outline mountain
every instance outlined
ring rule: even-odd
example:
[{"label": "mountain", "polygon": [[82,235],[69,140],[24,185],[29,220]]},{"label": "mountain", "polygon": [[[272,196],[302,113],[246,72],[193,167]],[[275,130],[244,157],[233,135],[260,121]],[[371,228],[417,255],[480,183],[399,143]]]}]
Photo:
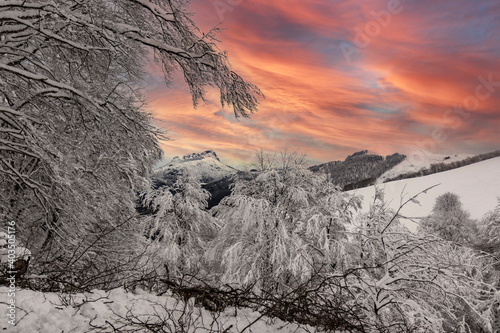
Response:
[{"label": "mountain", "polygon": [[[384,190],[386,201],[391,209],[397,210],[401,202],[401,196],[403,196],[403,202],[420,192],[434,185],[439,185],[417,197],[415,202],[410,202],[402,208],[400,213],[408,218],[406,223],[410,229],[415,230],[417,225],[411,222],[410,218],[418,220],[430,213],[438,196],[448,192],[456,193],[460,198],[464,208],[470,212],[472,218],[480,218],[486,213],[495,208],[500,197],[500,156],[450,170],[420,177],[400,180],[377,185],[378,189]],[[367,211],[375,193],[375,185],[347,192],[363,196],[363,211]]]},{"label": "mountain", "polygon": [[380,176],[400,163],[407,157],[401,154],[396,153],[385,157],[369,153],[366,149],[350,155],[343,161],[334,161],[310,167],[310,171],[326,173],[330,178],[333,183],[339,186],[344,190],[349,190],[374,184]]},{"label": "mountain", "polygon": [[213,183],[219,181],[236,173],[238,170],[235,169],[221,162],[216,153],[212,150],[208,150],[200,153],[194,153],[182,156],[175,156],[169,164],[160,168],[155,171],[154,178],[166,185],[170,185],[174,183],[178,175],[187,172],[198,179],[203,184]]},{"label": "mountain", "polygon": [[[439,175],[467,165],[473,165],[500,156],[500,151],[473,156],[462,154],[447,155],[433,154],[427,154],[423,160],[408,158],[404,155],[397,153],[383,157],[364,150],[351,154],[343,161],[335,161],[313,166],[309,168],[312,172],[319,172],[326,173],[332,182],[341,187],[342,191],[348,191],[365,188],[374,190],[372,185],[377,184],[385,188],[387,182],[391,183],[401,179],[409,180],[414,179],[410,183],[419,183],[420,178],[435,174]],[[178,176],[186,171],[195,176],[202,183],[202,187],[211,193],[211,197],[208,203],[208,208],[215,206],[226,196],[230,194],[234,174],[244,178],[253,173],[239,171],[221,162],[214,150],[208,150],[203,152],[174,157],[170,163],[156,170],[154,179],[157,186],[170,186],[174,184]],[[386,188],[392,189],[391,185]]]},{"label": "mountain", "polygon": [[408,158],[404,155],[396,153],[385,157],[369,153],[366,149],[350,155],[343,161],[334,161],[310,167],[310,171],[326,173],[334,184],[338,185],[345,191],[361,188],[376,184],[380,184],[397,180],[420,177],[454,169],[500,156],[500,150],[482,154],[475,155],[465,154],[454,154],[450,155],[442,154],[437,154],[428,152],[422,156],[411,156]]}]

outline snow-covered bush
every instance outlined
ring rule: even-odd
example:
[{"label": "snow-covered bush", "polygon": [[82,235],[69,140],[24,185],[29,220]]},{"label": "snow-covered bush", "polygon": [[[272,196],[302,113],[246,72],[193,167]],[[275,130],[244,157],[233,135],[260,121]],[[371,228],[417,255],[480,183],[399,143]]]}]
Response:
[{"label": "snow-covered bush", "polygon": [[255,288],[273,291],[283,290],[308,279],[319,270],[341,260],[345,239],[345,225],[350,222],[351,208],[355,207],[356,200],[350,202],[348,197],[340,192],[327,181],[326,177],[314,174],[305,168],[300,158],[292,154],[283,154],[281,167],[262,171],[254,180],[236,179],[231,195],[226,197],[213,211],[222,227],[209,252],[211,260],[222,262],[224,272],[222,278],[224,282],[246,285],[255,284]]},{"label": "snow-covered bush", "polygon": [[145,219],[146,236],[150,241],[150,253],[160,259],[168,271],[169,278],[174,278],[186,273],[195,273],[203,269],[203,260],[207,242],[215,236],[215,225],[211,215],[205,210],[210,193],[203,189],[197,179],[184,170],[183,174],[179,176],[173,187],[162,187],[147,194],[145,198],[145,204],[155,212]]},{"label": "snow-covered bush", "polygon": [[[454,242],[424,233],[415,235],[398,223],[399,215],[387,208],[382,195],[378,192],[369,212],[359,216],[352,238],[356,256],[359,260],[357,264],[344,272],[346,286],[354,296],[352,301],[366,318],[365,325],[373,329],[391,332],[454,332],[462,330],[466,332],[492,332],[496,309],[500,294],[496,287],[497,280],[492,275],[492,259],[466,246],[459,246]],[[416,201],[416,196],[407,201]]]},{"label": "snow-covered bush", "polygon": [[481,219],[480,224],[480,235],[479,240],[476,245],[480,249],[495,255],[496,259],[500,261],[500,198],[499,198],[497,207],[493,211],[489,212]]}]

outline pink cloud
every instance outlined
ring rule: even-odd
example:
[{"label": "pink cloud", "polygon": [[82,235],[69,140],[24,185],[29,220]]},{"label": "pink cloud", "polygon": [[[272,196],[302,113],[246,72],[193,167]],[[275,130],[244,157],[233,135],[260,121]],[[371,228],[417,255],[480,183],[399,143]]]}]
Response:
[{"label": "pink cloud", "polygon": [[[210,91],[207,99],[209,103],[194,110],[184,85],[178,80],[172,89],[150,91],[160,124],[170,130],[173,140],[164,145],[167,156],[211,148],[232,161],[247,160],[258,147],[273,151],[288,145],[307,151],[312,161],[324,161],[341,158],[357,149],[368,149],[385,154],[406,150],[417,142],[428,139],[435,128],[444,128],[449,139],[434,146],[437,151],[461,152],[464,148],[460,140],[474,143],[467,145],[477,151],[489,149],[499,142],[497,126],[500,121],[500,84],[462,121],[459,127],[450,125],[448,110],[476,93],[480,76],[487,78],[492,73],[494,82],[500,82],[499,45],[498,37],[488,34],[500,26],[500,6],[491,1],[491,6],[485,9],[490,21],[482,24],[479,5],[458,0],[453,6],[444,1],[403,2],[401,12],[391,16],[390,23],[380,29],[354,61],[348,62],[338,47],[341,42],[353,43],[356,28],[363,29],[368,22],[375,20],[373,13],[387,9],[388,1],[311,1],[244,1],[223,13],[222,49],[227,49],[234,68],[262,89],[267,98],[250,120],[235,121],[230,110],[221,110],[216,91]],[[195,20],[206,29],[221,20],[212,2],[195,1],[192,8],[196,13]]]}]

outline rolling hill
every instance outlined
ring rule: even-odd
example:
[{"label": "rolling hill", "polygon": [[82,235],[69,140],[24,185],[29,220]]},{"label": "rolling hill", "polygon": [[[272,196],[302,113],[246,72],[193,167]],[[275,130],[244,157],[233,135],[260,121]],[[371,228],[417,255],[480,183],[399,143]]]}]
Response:
[{"label": "rolling hill", "polygon": [[[419,218],[428,215],[432,210],[435,200],[438,196],[447,192],[455,193],[461,198],[464,208],[470,212],[472,218],[478,219],[491,210],[495,208],[500,197],[500,157],[490,159],[455,169],[416,178],[404,179],[353,190],[347,193],[363,196],[363,210],[367,211],[375,193],[375,187],[384,190],[386,199],[390,208],[395,209],[399,207],[401,200],[405,201],[414,195],[432,186],[437,185],[426,193],[421,194],[417,199],[419,204],[411,202],[401,209],[401,214],[410,218]],[[412,230],[416,230],[416,224],[408,221],[408,227]]]}]

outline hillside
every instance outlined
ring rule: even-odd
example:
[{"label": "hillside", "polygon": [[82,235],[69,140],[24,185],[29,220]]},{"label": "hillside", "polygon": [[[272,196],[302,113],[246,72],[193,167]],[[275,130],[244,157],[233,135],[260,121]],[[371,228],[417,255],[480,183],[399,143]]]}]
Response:
[{"label": "hillside", "polygon": [[434,154],[428,154],[420,160],[406,159],[405,162],[390,170],[383,175],[378,179],[377,183],[386,182],[397,180],[419,177],[454,169],[469,165],[500,156],[500,150],[476,155],[455,155],[449,156]]},{"label": "hillside", "polygon": [[368,186],[374,184],[381,175],[390,170],[405,160],[405,156],[397,153],[385,157],[370,153],[366,150],[349,155],[344,161],[334,161],[310,167],[309,169],[314,172],[319,172],[327,174],[333,183],[339,186],[344,190],[349,190]]},{"label": "hillside", "polygon": [[[407,179],[376,185],[379,189],[383,189],[390,208],[395,209],[399,207],[402,195],[404,200],[434,185],[439,185],[417,198],[420,204],[410,202],[402,209],[401,214],[408,217],[416,218],[425,216],[431,212],[436,198],[443,193],[452,192],[460,196],[465,209],[471,213],[472,218],[480,218],[489,211],[494,209],[497,203],[497,197],[500,197],[500,156],[480,162],[459,168],[422,177]],[[375,185],[347,192],[363,196],[363,210],[367,210],[375,192]],[[414,223],[408,223],[409,227],[413,230],[417,227]]]},{"label": "hillside", "polygon": [[418,159],[406,158],[400,163],[389,170],[385,172],[377,179],[376,183],[378,184],[383,183],[404,174],[416,173],[423,169],[430,169],[432,164],[437,164],[442,163],[446,165],[456,162],[462,161],[468,158],[474,156],[469,154],[455,154],[447,155],[443,154],[427,153],[424,158]]},{"label": "hillside", "polygon": [[[418,178],[427,175],[441,172],[447,169],[454,169],[464,165],[477,163],[483,159],[490,158],[499,155],[496,152],[474,156],[465,154],[455,154],[449,155],[428,153],[425,159],[416,160],[408,158],[404,155],[397,153],[383,157],[364,150],[349,155],[344,161],[334,161],[309,167],[310,171],[317,173],[325,173],[333,183],[339,186],[345,191],[364,188],[377,184],[381,184],[399,179]],[[157,186],[171,186],[176,180],[179,175],[187,171],[201,182],[203,188],[210,192],[211,196],[208,205],[209,209],[218,204],[223,198],[231,193],[232,176],[237,174],[241,176],[246,173],[237,170],[223,163],[212,149],[203,152],[174,157],[170,163],[156,170],[154,177]]]}]

